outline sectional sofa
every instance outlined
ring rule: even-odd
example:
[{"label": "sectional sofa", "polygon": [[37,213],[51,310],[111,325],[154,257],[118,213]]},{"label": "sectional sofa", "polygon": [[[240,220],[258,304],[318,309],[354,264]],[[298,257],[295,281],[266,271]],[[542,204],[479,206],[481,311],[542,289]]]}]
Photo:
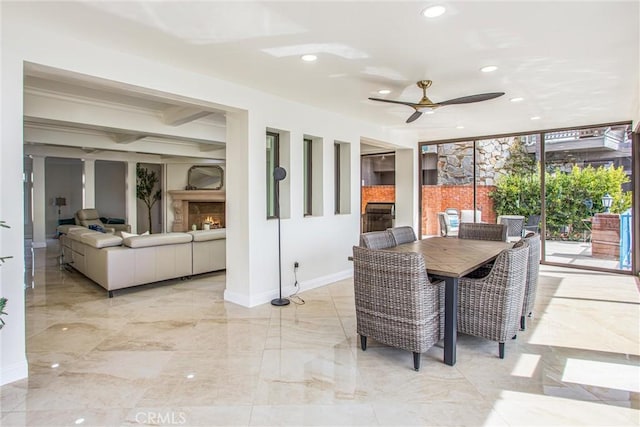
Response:
[{"label": "sectional sofa", "polygon": [[187,233],[174,232],[169,233],[133,236],[123,238],[119,235],[107,234],[82,227],[73,226],[65,229],[60,238],[62,250],[62,262],[80,272],[107,290],[110,298],[115,290],[176,278],[188,277],[192,275],[225,269],[226,263],[226,229],[192,231]]}]

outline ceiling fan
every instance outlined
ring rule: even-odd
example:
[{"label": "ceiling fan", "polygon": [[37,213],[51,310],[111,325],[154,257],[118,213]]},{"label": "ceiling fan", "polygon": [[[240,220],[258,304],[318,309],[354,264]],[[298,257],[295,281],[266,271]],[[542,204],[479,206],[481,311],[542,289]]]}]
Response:
[{"label": "ceiling fan", "polygon": [[418,87],[423,90],[423,98],[417,103],[369,97],[368,99],[376,101],[399,104],[410,106],[416,110],[406,121],[406,123],[411,123],[420,117],[424,111],[435,109],[435,108],[448,105],[472,103],[489,100],[504,95],[504,92],[497,92],[478,94],[456,98],[441,102],[435,103],[430,100],[426,95],[426,89],[430,87],[433,82],[430,80],[421,80],[416,83]]}]

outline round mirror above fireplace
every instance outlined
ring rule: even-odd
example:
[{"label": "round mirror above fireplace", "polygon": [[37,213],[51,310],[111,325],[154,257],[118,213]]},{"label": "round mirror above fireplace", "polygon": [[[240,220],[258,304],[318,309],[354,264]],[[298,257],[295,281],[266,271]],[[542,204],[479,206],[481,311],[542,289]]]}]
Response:
[{"label": "round mirror above fireplace", "polygon": [[220,190],[223,186],[224,172],[221,166],[215,165],[197,165],[191,167],[188,172],[188,181],[186,189],[189,190]]}]

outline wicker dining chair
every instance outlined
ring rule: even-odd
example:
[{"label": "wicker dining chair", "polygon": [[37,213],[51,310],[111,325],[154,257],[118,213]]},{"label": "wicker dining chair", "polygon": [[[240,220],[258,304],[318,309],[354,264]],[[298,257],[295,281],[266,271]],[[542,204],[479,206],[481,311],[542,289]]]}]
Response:
[{"label": "wicker dining chair", "polygon": [[384,249],[396,246],[396,243],[394,238],[390,231],[386,230],[382,231],[377,231],[369,232],[361,234],[360,239],[360,246],[371,249]]},{"label": "wicker dining chair", "polygon": [[526,324],[526,317],[531,317],[536,297],[539,274],[540,261],[541,257],[540,246],[541,246],[540,235],[536,233],[531,234],[523,239],[529,246],[529,256],[527,270],[527,274],[524,297],[521,315],[520,328],[521,330],[525,330]]},{"label": "wicker dining chair", "polygon": [[430,282],[426,270],[423,254],[411,252],[404,253],[376,250],[353,246],[355,306],[356,310],[357,332],[360,336],[360,343],[363,351],[367,350],[367,337],[384,344],[413,352],[414,370],[419,370],[421,353],[425,352],[444,337],[444,281]]},{"label": "wicker dining chair", "polygon": [[387,230],[391,233],[395,241],[396,245],[412,242],[417,240],[416,234],[411,226],[401,226],[397,227],[391,228]]},{"label": "wicker dining chair", "polygon": [[464,222],[460,224],[458,232],[458,238],[463,239],[483,240],[502,241],[507,241],[507,226],[503,224],[475,223],[466,223]]},{"label": "wicker dining chair", "polygon": [[514,337],[519,329],[519,322],[523,304],[529,253],[529,244],[522,240],[515,243],[514,248],[503,250],[497,258],[489,275],[483,278],[475,279],[465,277],[458,280],[458,311],[457,316],[458,326],[457,330],[461,333],[485,338],[499,343],[499,357],[503,360],[505,351],[505,342]]}]

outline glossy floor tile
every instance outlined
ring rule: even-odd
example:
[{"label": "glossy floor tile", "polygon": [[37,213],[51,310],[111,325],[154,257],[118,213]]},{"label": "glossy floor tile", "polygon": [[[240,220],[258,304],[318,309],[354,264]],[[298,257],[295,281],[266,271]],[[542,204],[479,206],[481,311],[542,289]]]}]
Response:
[{"label": "glossy floor tile", "polygon": [[220,426],[488,426],[557,425],[640,426],[640,299],[637,282],[633,277],[542,266],[534,316],[516,339],[506,344],[506,359],[498,359],[498,343],[463,335],[458,338],[458,363],[453,367],[444,365],[441,342],[422,355],[422,370],[412,371],[412,354],[371,341],[367,352],[360,351],[356,325],[352,280],[348,279],[299,294],[305,303],[278,308],[268,304],[249,309],[223,301],[225,273],[214,273],[119,291],[110,300],[103,289],[76,272],[60,269],[57,262],[58,247],[55,241],[47,248],[27,253],[27,344],[30,378],[0,387],[0,426],[125,426],[148,425]]}]

